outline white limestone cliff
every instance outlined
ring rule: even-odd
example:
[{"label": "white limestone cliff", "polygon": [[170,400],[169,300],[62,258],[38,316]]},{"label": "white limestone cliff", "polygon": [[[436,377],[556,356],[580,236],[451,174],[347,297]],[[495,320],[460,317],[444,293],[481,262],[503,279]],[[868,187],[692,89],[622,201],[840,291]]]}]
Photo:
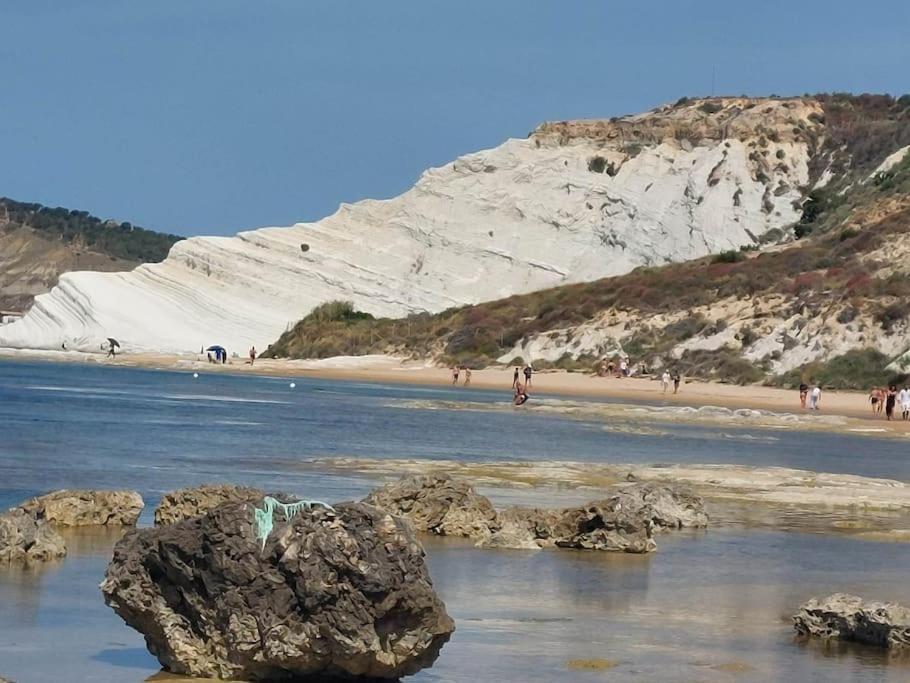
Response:
[{"label": "white limestone cliff", "polygon": [[262,349],[320,302],[348,299],[358,308],[378,316],[396,316],[483,301],[554,286],[624,273],[638,266],[685,260],[752,243],[772,228],[781,228],[797,220],[814,141],[823,134],[819,103],[809,100],[724,98],[665,107],[625,119],[544,124],[526,139],[511,139],[495,149],[470,154],[424,173],[413,188],[393,199],[344,205],[334,214],[318,222],[243,232],[234,237],[196,237],[175,244],[164,263],[143,265],[128,273],[67,272],[49,294],[41,295],[23,320],[0,328],[0,347],[58,349],[64,341],[70,349],[97,351],[108,336],[118,338],[125,349],[188,352],[216,342],[242,354],[252,344]]}]

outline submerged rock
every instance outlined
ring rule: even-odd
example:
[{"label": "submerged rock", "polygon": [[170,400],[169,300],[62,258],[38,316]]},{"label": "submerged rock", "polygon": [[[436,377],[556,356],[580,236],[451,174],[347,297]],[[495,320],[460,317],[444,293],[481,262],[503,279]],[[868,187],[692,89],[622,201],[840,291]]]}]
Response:
[{"label": "submerged rock", "polygon": [[59,526],[112,525],[135,525],[145,503],[136,491],[116,490],[60,490],[33,498],[19,505],[20,509],[33,516]]},{"label": "submerged rock", "polygon": [[432,665],[455,626],[433,589],[421,548],[409,524],[365,503],[340,504],[333,510],[317,507],[295,513],[288,522],[278,513],[263,546],[254,533],[255,506],[241,502],[220,505],[206,514],[171,525],[130,531],[116,546],[101,588],[106,602],[132,627],[144,634],[148,648],[168,672],[197,676],[260,680],[395,679]]},{"label": "submerged rock", "polygon": [[803,604],[793,618],[796,631],[801,635],[826,639],[835,639],[857,642],[892,649],[904,649],[910,647],[910,609],[897,603],[865,602],[860,596],[838,593],[820,599],[814,598]]},{"label": "submerged rock", "polygon": [[65,556],[66,552],[65,542],[58,532],[46,522],[18,508],[0,514],[0,563],[20,562],[38,562],[51,560]]},{"label": "submerged rock", "polygon": [[154,512],[154,522],[156,526],[171,524],[205,514],[210,510],[222,504],[229,502],[255,502],[260,500],[265,496],[263,492],[255,488],[225,484],[207,484],[200,486],[180,489],[165,494]]},{"label": "submerged rock", "polygon": [[468,482],[453,478],[447,474],[436,473],[432,474],[408,476],[398,481],[387,484],[373,491],[363,501],[380,508],[391,514],[407,518],[418,531],[443,535],[467,537],[479,540],[487,538],[499,528],[496,511],[488,499],[476,493]]}]

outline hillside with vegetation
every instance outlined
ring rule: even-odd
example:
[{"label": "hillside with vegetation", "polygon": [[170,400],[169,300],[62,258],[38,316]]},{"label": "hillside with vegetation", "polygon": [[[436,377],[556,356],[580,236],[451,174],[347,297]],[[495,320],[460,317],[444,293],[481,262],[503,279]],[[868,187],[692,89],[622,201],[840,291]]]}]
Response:
[{"label": "hillside with vegetation", "polygon": [[802,190],[798,219],[785,229],[769,232],[754,246],[680,263],[638,268],[625,275],[559,287],[476,305],[396,319],[372,319],[340,303],[314,311],[273,343],[269,355],[298,358],[387,353],[479,367],[496,363],[532,361],[535,365],[589,371],[603,358],[623,355],[652,369],[673,367],[690,376],[741,383],[767,381],[788,385],[810,377],[830,386],[857,387],[879,383],[903,371],[910,342],[910,122],[910,97],[819,95],[825,135],[814,139],[809,182]]},{"label": "hillside with vegetation", "polygon": [[36,295],[46,292],[55,285],[60,274],[71,270],[112,271],[130,270],[143,262],[159,262],[166,257],[171,246],[182,238],[141,228],[130,223],[103,220],[84,211],[47,207],[40,204],[19,202],[6,198],[0,198],[0,310],[21,311],[27,310]]}]

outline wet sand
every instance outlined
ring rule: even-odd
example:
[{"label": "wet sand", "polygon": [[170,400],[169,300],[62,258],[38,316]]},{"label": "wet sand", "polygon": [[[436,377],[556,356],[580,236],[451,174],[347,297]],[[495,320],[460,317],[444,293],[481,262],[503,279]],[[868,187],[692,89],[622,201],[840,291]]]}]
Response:
[{"label": "wet sand", "polygon": [[[439,386],[452,386],[451,369],[385,356],[342,357],[307,361],[260,359],[253,365],[243,358],[233,358],[226,364],[208,363],[203,355],[123,354],[112,360],[97,354],[50,352],[17,352],[0,349],[0,358],[84,363],[205,373],[245,374],[294,378],[301,376],[349,381]],[[748,408],[778,412],[814,414],[801,409],[797,391],[754,385],[744,386],[684,379],[678,394],[664,393],[657,378],[602,378],[590,374],[559,371],[543,371],[533,374],[530,394],[583,397],[697,407],[716,406],[734,409]],[[818,415],[838,415],[862,421],[854,432],[867,430],[870,435],[893,434],[910,435],[910,423],[899,420],[888,422],[883,415],[873,415],[866,392],[823,391]],[[494,367],[472,371],[471,387],[511,392],[512,368]],[[464,372],[459,377],[459,386],[464,384]]]}]

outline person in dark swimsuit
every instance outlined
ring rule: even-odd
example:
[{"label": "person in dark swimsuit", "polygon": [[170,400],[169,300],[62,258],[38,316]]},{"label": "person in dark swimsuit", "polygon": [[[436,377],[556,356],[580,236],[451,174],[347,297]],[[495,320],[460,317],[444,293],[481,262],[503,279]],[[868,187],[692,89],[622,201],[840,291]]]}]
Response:
[{"label": "person in dark swimsuit", "polygon": [[893,419],[893,415],[897,394],[896,387],[892,385],[888,389],[886,397],[885,408],[886,417],[889,421]]},{"label": "person in dark swimsuit", "polygon": [[520,382],[516,382],[515,387],[515,393],[513,399],[513,405],[520,406],[527,402],[528,398],[527,392],[525,388]]},{"label": "person in dark swimsuit", "polygon": [[519,381],[520,370],[518,366],[516,366],[514,370],[512,386],[515,387],[515,386]]},{"label": "person in dark swimsuit", "polygon": [[530,364],[525,366],[523,373],[525,378],[525,385],[529,388],[531,384],[532,372],[532,368]]},{"label": "person in dark swimsuit", "polygon": [[808,395],[809,389],[808,385],[803,381],[799,386],[799,396],[801,407],[805,409]]}]

